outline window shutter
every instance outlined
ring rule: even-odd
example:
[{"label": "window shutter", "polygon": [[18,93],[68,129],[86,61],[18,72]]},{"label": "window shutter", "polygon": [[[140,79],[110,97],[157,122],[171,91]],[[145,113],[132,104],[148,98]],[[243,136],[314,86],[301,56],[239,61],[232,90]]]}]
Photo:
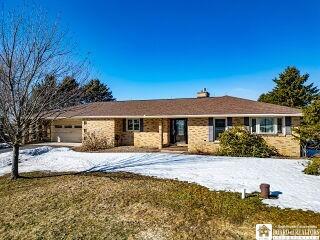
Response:
[{"label": "window shutter", "polygon": [[244,117],[244,125],[246,130],[250,131],[250,126],[249,117]]},{"label": "window shutter", "polygon": [[282,121],[283,123],[283,118],[277,118],[277,133],[281,134],[282,132],[283,134],[283,125]]},{"label": "window shutter", "polygon": [[249,127],[249,117],[244,117],[244,126]]},{"label": "window shutter", "polygon": [[291,135],[291,131],[292,119],[291,117],[285,117],[285,126],[286,132],[285,130],[286,135]]},{"label": "window shutter", "polygon": [[214,140],[214,135],[213,122],[213,118],[209,118],[209,142],[213,142]]},{"label": "window shutter", "polygon": [[257,128],[256,123],[257,122],[255,118],[253,118],[252,121],[252,133],[256,133]]},{"label": "window shutter", "polygon": [[188,119],[186,119],[185,124],[185,131],[186,141],[185,139],[187,145],[188,143]]},{"label": "window shutter", "polygon": [[144,130],[144,120],[142,117],[140,120],[140,132],[143,132]]},{"label": "window shutter", "polygon": [[233,120],[232,117],[227,117],[227,127],[232,127],[233,122],[231,121]]},{"label": "window shutter", "polygon": [[126,119],[123,119],[123,127],[122,125],[123,129],[123,132],[126,132],[126,126],[127,122]]}]

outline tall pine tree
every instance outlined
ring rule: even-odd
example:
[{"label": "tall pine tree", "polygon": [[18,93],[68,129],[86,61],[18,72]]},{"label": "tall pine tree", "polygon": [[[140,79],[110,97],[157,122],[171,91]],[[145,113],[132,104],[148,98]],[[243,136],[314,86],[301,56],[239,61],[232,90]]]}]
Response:
[{"label": "tall pine tree", "polygon": [[308,105],[315,99],[319,96],[319,89],[311,83],[312,84],[306,84],[307,80],[308,80],[309,76],[308,74],[300,75],[300,71],[295,67],[287,67],[283,72],[279,74],[279,77],[274,79],[276,85],[272,91],[263,94],[259,97],[258,101],[277,104],[280,105],[292,107],[303,107]]},{"label": "tall pine tree", "polygon": [[320,98],[312,102],[309,106],[304,108],[303,111],[303,120],[301,125],[297,131],[298,135],[298,137],[304,145],[310,144],[314,147],[320,149]]},{"label": "tall pine tree", "polygon": [[81,100],[82,103],[99,102],[101,102],[114,101],[115,99],[112,94],[112,92],[109,87],[105,84],[104,84],[98,79],[93,79],[84,86],[83,91],[83,96]]},{"label": "tall pine tree", "polygon": [[[81,89],[79,84],[75,78],[68,76],[63,79],[59,86],[59,91],[61,96],[65,95],[67,93],[78,93],[76,94],[80,96],[67,102],[65,102],[63,106],[60,107],[67,107],[74,106],[80,104],[81,97],[80,99],[81,91]],[[59,97],[59,94],[58,95]]]}]

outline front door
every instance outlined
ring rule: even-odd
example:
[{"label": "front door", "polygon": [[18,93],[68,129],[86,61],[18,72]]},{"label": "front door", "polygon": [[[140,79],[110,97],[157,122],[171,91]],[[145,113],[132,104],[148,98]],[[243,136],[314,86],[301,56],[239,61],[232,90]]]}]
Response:
[{"label": "front door", "polygon": [[179,145],[180,144],[186,144],[187,142],[187,119],[172,119],[171,122],[171,143]]}]

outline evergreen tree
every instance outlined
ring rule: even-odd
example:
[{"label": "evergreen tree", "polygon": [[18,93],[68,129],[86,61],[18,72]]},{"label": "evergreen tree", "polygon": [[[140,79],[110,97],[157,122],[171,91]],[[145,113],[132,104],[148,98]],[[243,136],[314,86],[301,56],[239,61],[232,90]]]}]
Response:
[{"label": "evergreen tree", "polygon": [[83,91],[83,96],[81,102],[84,103],[97,102],[101,102],[114,101],[115,99],[112,94],[112,92],[108,86],[102,83],[101,82],[99,79],[93,79],[84,86]]},{"label": "evergreen tree", "polygon": [[311,104],[307,107],[303,109],[303,120],[301,125],[297,131],[298,135],[299,133],[299,138],[304,145],[310,144],[314,146],[315,147],[320,148],[320,98],[316,100]]},{"label": "evergreen tree", "polygon": [[66,91],[64,92],[72,91],[79,88],[79,83],[72,77],[68,76],[64,78],[60,85],[60,91]]},{"label": "evergreen tree", "polygon": [[65,107],[74,106],[80,104],[80,95],[81,89],[79,84],[76,80],[75,78],[68,76],[66,77],[65,77],[59,85],[58,97],[59,95],[63,96],[67,93],[71,93],[79,95],[79,98],[74,98],[71,100],[62,104],[64,105],[60,107]]},{"label": "evergreen tree", "polygon": [[311,83],[312,84],[306,84],[307,80],[308,80],[309,76],[308,74],[300,75],[300,71],[295,67],[287,67],[284,72],[279,74],[279,77],[273,80],[276,85],[273,90],[267,93],[263,94],[259,97],[258,101],[277,104],[280,105],[292,107],[303,107],[309,105],[319,94],[319,89]]},{"label": "evergreen tree", "polygon": [[58,90],[59,86],[58,86],[56,78],[52,75],[49,75],[45,77],[44,80],[38,82],[33,86],[30,101],[35,101],[39,98],[42,97],[47,94],[47,89],[50,89],[51,91],[54,89]]}]

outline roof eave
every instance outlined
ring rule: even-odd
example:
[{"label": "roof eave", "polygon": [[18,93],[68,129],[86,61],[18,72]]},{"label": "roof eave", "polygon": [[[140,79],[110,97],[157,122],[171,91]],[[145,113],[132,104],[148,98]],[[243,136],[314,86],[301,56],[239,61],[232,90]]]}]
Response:
[{"label": "roof eave", "polygon": [[76,119],[84,119],[105,118],[194,118],[215,117],[281,117],[286,116],[297,117],[301,117],[304,115],[301,113],[283,113],[279,114],[215,114],[195,115],[132,115],[114,116],[110,116],[106,115],[102,116],[79,116],[59,117],[50,117],[46,119],[71,119],[69,118]]}]

